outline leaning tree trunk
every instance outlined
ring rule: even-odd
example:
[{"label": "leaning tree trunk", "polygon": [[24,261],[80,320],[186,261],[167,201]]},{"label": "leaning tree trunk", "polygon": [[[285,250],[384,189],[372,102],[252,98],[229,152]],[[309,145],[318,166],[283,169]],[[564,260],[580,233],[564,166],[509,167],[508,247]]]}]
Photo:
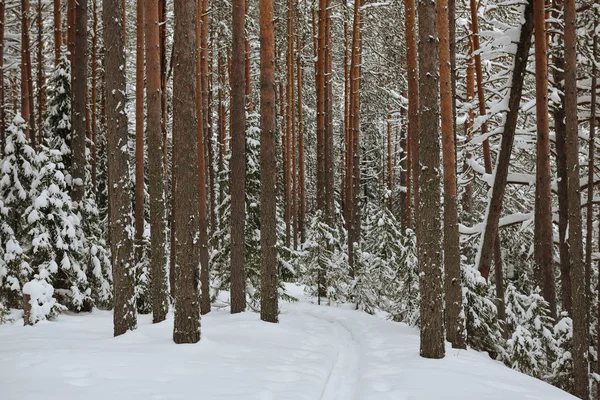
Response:
[{"label": "leaning tree trunk", "polygon": [[577,105],[577,49],[576,24],[577,18],[575,0],[565,0],[564,7],[565,76],[565,96],[566,150],[568,218],[568,242],[569,246],[572,298],[573,340],[573,355],[574,395],[586,400],[589,396],[588,348],[589,344],[588,333],[587,292],[585,283],[585,266],[583,260],[582,235],[581,228],[579,156],[579,147]]},{"label": "leaning tree trunk", "polygon": [[274,44],[273,0],[259,0],[260,22],[260,71],[261,83],[260,87],[261,131],[261,213],[261,320],[268,322],[278,322],[278,288],[277,265],[276,232],[277,161],[276,146],[275,89]]},{"label": "leaning tree trunk", "polygon": [[418,206],[419,226],[417,231],[418,239],[418,259],[420,274],[420,310],[421,314],[420,355],[426,358],[443,358],[445,354],[444,338],[443,297],[443,261],[441,252],[442,244],[442,233],[439,219],[440,199],[440,168],[439,123],[440,111],[438,99],[439,91],[439,65],[438,61],[436,3],[420,1],[418,6],[419,40],[419,53],[421,57],[419,64],[419,153],[420,170],[419,176],[421,191]]},{"label": "leaning tree trunk", "polygon": [[232,246],[231,251],[231,313],[243,312],[246,307],[246,292],[245,287],[246,283],[245,262],[245,177],[246,171],[245,148],[246,144],[245,121],[246,88],[245,57],[245,6],[246,0],[234,0],[232,4],[232,33],[233,41],[232,50],[231,89],[231,140],[232,150],[230,163],[231,167],[231,235]]},{"label": "leaning tree trunk", "polygon": [[[75,19],[75,55],[72,69],[73,73],[72,127],[73,128],[71,144],[72,160],[72,197],[74,201],[78,203],[83,200],[85,192],[86,148],[86,141],[87,137],[86,128],[86,102],[88,67],[87,42],[87,0],[78,0],[76,4]],[[123,143],[127,143],[126,139]]]},{"label": "leaning tree trunk", "polygon": [[127,115],[124,110],[126,102],[125,95],[126,82],[125,71],[121,67],[125,62],[123,50],[124,44],[121,0],[103,0],[103,26],[105,49],[104,56],[105,68],[106,126],[108,162],[109,174],[108,172],[109,210],[109,238],[114,285],[114,336],[120,335],[137,327],[134,288],[133,242],[129,232],[132,228],[129,180],[129,161],[128,154],[120,149],[127,140]]},{"label": "leaning tree trunk", "polygon": [[166,210],[165,205],[166,195],[165,191],[164,170],[163,143],[161,123],[162,114],[161,83],[161,67],[159,37],[159,20],[158,1],[145,1],[144,18],[146,42],[146,82],[147,86],[148,132],[149,197],[150,205],[150,231],[151,237],[150,262],[153,323],[164,321],[168,310],[168,293],[166,277],[166,251],[165,247],[167,242],[165,214]]},{"label": "leaning tree trunk", "polygon": [[514,65],[511,80],[511,87],[508,102],[508,109],[501,141],[501,147],[496,168],[492,194],[488,207],[488,214],[479,255],[478,269],[486,279],[489,274],[491,261],[494,253],[494,242],[497,238],[498,226],[508,176],[508,172],[516,128],[518,115],[520,108],[520,103],[529,50],[531,46],[531,40],[533,28],[533,0],[529,0],[524,11],[525,20],[521,28],[520,36],[514,60]]},{"label": "leaning tree trunk", "polygon": [[196,104],[196,59],[197,55],[196,38],[196,2],[187,0],[174,0],[174,45],[173,52],[174,62],[173,85],[173,171],[175,182],[173,196],[174,249],[175,289],[175,306],[173,339],[175,343],[197,343],[200,339],[200,313],[198,288],[199,280],[200,246],[195,242],[200,233],[198,205],[199,197],[198,186],[194,183],[198,182],[198,169],[194,167],[198,164],[198,145]]}]

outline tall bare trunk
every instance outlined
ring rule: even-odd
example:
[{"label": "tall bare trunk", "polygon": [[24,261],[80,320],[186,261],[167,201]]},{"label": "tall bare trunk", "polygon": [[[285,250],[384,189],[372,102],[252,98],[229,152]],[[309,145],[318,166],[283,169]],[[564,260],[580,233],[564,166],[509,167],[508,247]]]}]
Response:
[{"label": "tall bare trunk", "polygon": [[173,171],[175,182],[173,196],[174,200],[173,215],[175,234],[174,247],[175,289],[175,306],[173,340],[177,343],[195,343],[200,340],[199,271],[201,245],[196,242],[200,234],[198,205],[199,201],[198,186],[192,183],[198,181],[198,169],[192,167],[198,164],[198,123],[196,107],[196,97],[197,84],[196,67],[197,47],[196,38],[197,8],[196,1],[182,0],[174,0],[174,24],[173,127]]},{"label": "tall bare trunk", "polygon": [[5,130],[6,116],[5,92],[4,75],[4,47],[5,25],[5,9],[6,5],[4,0],[0,0],[0,157],[4,156],[6,134]]},{"label": "tall bare trunk", "polygon": [[206,173],[205,150],[205,140],[208,127],[208,112],[207,101],[208,89],[205,87],[209,84],[206,76],[207,66],[207,41],[205,36],[208,32],[207,5],[207,0],[200,0],[198,3],[196,21],[196,38],[197,54],[201,55],[196,60],[196,87],[202,89],[196,91],[196,111],[199,122],[197,126],[198,180],[199,238],[198,243],[200,247],[200,259],[201,269],[200,273],[201,293],[200,306],[201,314],[209,313],[211,308],[210,299],[210,292],[208,272],[209,270],[208,240],[207,233],[208,228],[207,207]]},{"label": "tall bare trunk", "polygon": [[587,295],[585,276],[585,266],[583,260],[583,254],[581,229],[579,154],[577,107],[577,49],[576,24],[577,18],[575,0],[565,0],[564,5],[565,81],[566,153],[568,215],[568,241],[570,256],[570,265],[572,292],[573,348],[574,395],[583,399],[589,396],[588,356]]},{"label": "tall bare trunk", "polygon": [[34,95],[30,89],[29,82],[31,74],[31,66],[29,28],[29,0],[22,0],[21,3],[21,114],[27,126],[25,134],[27,138],[34,142],[34,138],[35,134],[33,126],[33,108],[31,105],[30,98]]},{"label": "tall bare trunk", "polygon": [[419,224],[417,232],[419,236],[418,256],[420,273],[421,321],[428,321],[421,324],[420,347],[421,356],[427,358],[443,358],[445,354],[444,341],[443,296],[443,261],[440,249],[442,245],[442,235],[439,218],[440,200],[440,179],[439,168],[440,154],[438,125],[440,116],[438,98],[440,86],[438,80],[439,69],[437,41],[435,39],[438,35],[438,22],[436,18],[436,2],[418,2],[419,40],[419,52],[421,56],[419,64],[419,119],[420,177]]},{"label": "tall bare trunk", "polygon": [[232,55],[231,96],[231,142],[232,146],[231,165],[232,180],[231,185],[231,237],[232,241],[231,258],[231,313],[243,312],[246,307],[246,296],[245,283],[246,279],[245,266],[245,185],[246,164],[245,155],[246,138],[245,125],[246,82],[245,65],[245,0],[234,0],[232,11],[232,34],[233,38]]},{"label": "tall bare trunk", "polygon": [[450,50],[449,16],[445,11],[448,6],[447,0],[437,0],[438,41],[440,88],[440,98],[442,147],[444,179],[444,230],[443,241],[444,245],[445,291],[445,298],[446,310],[445,314],[446,336],[455,348],[466,348],[465,325],[462,303],[462,294],[458,224],[458,210],[455,153],[455,140],[453,108],[454,99],[453,94],[452,61]]},{"label": "tall bare trunk", "polygon": [[105,48],[104,58],[106,111],[107,147],[109,172],[108,176],[109,208],[109,225],[110,229],[109,240],[111,251],[111,264],[113,269],[114,291],[114,335],[118,336],[137,327],[134,291],[134,272],[133,243],[129,232],[132,228],[130,190],[128,183],[129,161],[127,153],[121,151],[122,144],[127,142],[127,115],[124,111],[126,81],[125,70],[121,68],[125,61],[123,50],[124,45],[122,4],[120,0],[103,0],[103,29]]},{"label": "tall bare trunk", "polygon": [[95,195],[97,188],[97,58],[98,60],[97,51],[98,18],[97,5],[97,0],[92,0],[92,27],[93,33],[92,40],[91,63],[91,97],[90,101],[91,111],[91,133],[92,137],[91,156],[91,170],[92,190]]},{"label": "tall bare trunk", "polygon": [[[419,104],[419,93],[417,57],[416,18],[415,0],[404,0],[404,4],[405,8],[406,48],[408,92],[408,146],[410,149],[410,164],[411,168],[408,168],[412,183],[412,190],[414,198],[415,227],[417,229],[419,196],[419,147],[418,143],[419,139],[419,120],[418,116]],[[407,192],[407,227],[412,227],[412,220],[410,192]]]},{"label": "tall bare trunk", "polygon": [[86,111],[87,79],[88,75],[87,32],[87,0],[79,0],[76,2],[75,21],[76,30],[75,33],[75,54],[72,71],[73,77],[72,125],[73,129],[71,145],[72,159],[72,176],[73,180],[72,193],[72,197],[75,202],[80,202],[84,199],[85,189],[84,183],[85,179],[86,157]]},{"label": "tall bare trunk", "polygon": [[[140,261],[142,257],[143,247],[143,237],[145,216],[144,201],[144,189],[145,185],[144,168],[144,103],[144,34],[146,29],[144,23],[144,11],[150,1],[146,0],[137,0],[136,5],[136,65],[135,122],[136,143],[135,162],[135,205],[134,209],[135,219],[135,230],[136,262]],[[151,129],[150,124],[147,125]]]},{"label": "tall bare trunk", "polygon": [[[567,240],[568,214],[567,185],[566,154],[566,134],[565,119],[564,96],[564,73],[565,63],[562,52],[558,51],[553,56],[553,78],[559,92],[560,102],[553,110],[554,128],[556,135],[556,159],[559,219],[558,223],[560,259],[561,283],[562,307],[570,315],[572,315],[572,303],[570,269],[570,261],[569,250]],[[562,25],[559,21],[563,8],[563,0],[553,0],[553,16],[556,20],[555,25],[557,32],[562,30]],[[560,44],[563,40],[562,32],[556,34],[556,39]]]},{"label": "tall bare trunk", "polygon": [[151,284],[153,323],[161,322],[165,320],[168,309],[166,273],[166,241],[165,203],[166,195],[165,190],[164,173],[163,142],[161,124],[162,113],[161,94],[161,74],[159,17],[158,2],[154,0],[145,1],[144,14],[144,22],[146,42],[146,79],[148,119],[148,154],[149,176],[150,226],[151,241],[150,258]]},{"label": "tall bare trunk", "polygon": [[261,120],[261,273],[261,320],[269,322],[278,322],[278,287],[276,237],[276,196],[277,192],[276,151],[275,140],[276,130],[275,107],[274,29],[273,14],[273,2],[269,0],[259,0],[260,22],[260,64],[261,88],[260,92]]},{"label": "tall bare trunk", "polygon": [[556,299],[554,265],[554,252],[552,218],[550,165],[550,145],[548,107],[548,64],[546,52],[546,27],[545,0],[534,0],[535,52],[536,86],[537,153],[536,170],[535,224],[534,235],[534,247],[536,266],[536,273],[543,289],[543,295],[549,305],[551,316],[556,317]]},{"label": "tall bare trunk", "polygon": [[46,98],[44,93],[45,89],[44,60],[43,19],[43,15],[42,0],[38,0],[37,11],[37,128],[38,128],[36,136],[40,142],[43,136],[43,117],[45,106],[45,100]]},{"label": "tall bare trunk", "polygon": [[[298,221],[297,225],[300,235],[300,242],[304,243],[306,239],[305,232],[306,195],[305,194],[305,165],[304,142],[303,100],[303,66],[301,54],[298,52],[297,59],[297,86],[298,98],[297,102],[298,110],[298,184],[299,197],[298,214]],[[298,49],[302,48],[303,43],[300,42],[300,36],[298,36]]]},{"label": "tall bare trunk", "polygon": [[54,47],[55,67],[59,64],[61,53],[62,42],[61,11],[61,0],[53,0],[53,20],[54,42]]}]

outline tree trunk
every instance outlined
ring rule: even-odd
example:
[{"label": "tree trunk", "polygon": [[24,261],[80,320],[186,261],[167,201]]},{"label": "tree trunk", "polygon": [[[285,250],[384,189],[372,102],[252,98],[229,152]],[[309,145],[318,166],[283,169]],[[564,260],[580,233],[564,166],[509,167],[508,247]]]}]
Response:
[{"label": "tree trunk", "polygon": [[161,100],[162,108],[161,126],[163,137],[163,162],[165,174],[165,182],[168,180],[168,147],[167,128],[168,114],[167,91],[167,69],[166,46],[166,0],[159,0],[159,24],[161,68]]},{"label": "tree trunk", "polygon": [[94,194],[96,194],[97,188],[97,58],[97,45],[98,23],[97,0],[92,0],[92,9],[93,17],[92,26],[93,32],[92,41],[91,64],[91,107],[91,133],[92,137],[91,156],[91,170],[92,190]]},{"label": "tree trunk", "polygon": [[388,210],[392,211],[392,196],[393,184],[392,161],[392,133],[391,114],[388,114],[387,129],[387,187],[388,193],[387,206]]},{"label": "tree trunk", "polygon": [[175,288],[175,306],[173,339],[175,343],[197,343],[200,339],[200,313],[198,288],[199,282],[200,245],[195,240],[200,234],[198,205],[199,201],[198,186],[192,183],[198,181],[198,169],[191,166],[198,165],[198,122],[196,108],[196,59],[197,55],[196,36],[197,10],[195,1],[183,0],[174,0],[174,26],[173,125],[173,170],[175,182],[173,195],[174,201],[173,216],[175,232],[174,248]]},{"label": "tree trunk", "polygon": [[166,241],[165,202],[166,197],[164,175],[163,142],[161,124],[162,113],[161,98],[161,74],[159,20],[158,2],[154,0],[146,0],[144,10],[144,22],[146,42],[146,68],[148,123],[148,154],[149,176],[150,226],[151,241],[150,260],[153,323],[161,322],[165,320],[168,308],[166,273],[166,253],[165,249]]},{"label": "tree trunk", "polygon": [[350,117],[351,125],[349,135],[350,145],[350,153],[348,156],[348,166],[347,175],[350,177],[347,188],[347,198],[348,202],[347,209],[348,214],[347,218],[348,234],[348,259],[351,277],[355,277],[354,254],[354,245],[359,235],[359,227],[355,226],[358,220],[357,215],[359,215],[358,206],[360,183],[360,170],[359,166],[360,148],[360,74],[361,30],[360,32],[361,22],[360,1],[356,1],[354,6],[350,76]]},{"label": "tree trunk", "polygon": [[[463,167],[463,173],[468,181],[465,185],[462,199],[463,217],[464,221],[472,222],[473,192],[473,182],[472,184],[473,174],[471,168],[468,164],[468,160],[473,156],[467,149],[465,156],[465,161]],[[475,83],[475,70],[473,52],[473,42],[471,38],[469,38],[466,77],[466,102],[472,104],[474,99]],[[465,130],[466,144],[470,141],[473,135],[472,129],[474,120],[474,113],[472,108],[470,108],[464,126]]]},{"label": "tree trunk", "polygon": [[325,132],[326,119],[325,100],[326,93],[325,74],[325,58],[326,54],[325,49],[326,27],[326,6],[327,0],[319,0],[318,21],[317,51],[316,72],[315,76],[316,80],[317,112],[317,209],[325,211],[326,191],[325,186],[326,155]]},{"label": "tree trunk", "polygon": [[53,0],[53,19],[54,41],[54,47],[55,67],[59,64],[60,60],[62,43],[61,10],[61,0]]},{"label": "tree trunk", "polygon": [[43,124],[45,104],[45,97],[44,93],[45,87],[44,62],[44,58],[43,54],[44,50],[43,31],[43,17],[42,0],[38,0],[37,15],[37,60],[37,109],[38,113],[37,126],[38,130],[36,136],[41,143],[43,136]]},{"label": "tree trunk", "polygon": [[3,157],[6,143],[6,133],[5,129],[6,123],[5,95],[4,74],[4,47],[5,25],[5,9],[6,5],[4,0],[0,0],[0,157]]},{"label": "tree trunk", "polygon": [[421,356],[427,358],[443,358],[445,354],[444,341],[443,296],[443,261],[441,252],[442,244],[442,233],[439,221],[440,197],[440,179],[439,168],[440,154],[438,125],[440,116],[438,97],[440,87],[438,80],[439,70],[437,41],[438,31],[438,23],[436,17],[436,3],[420,1],[418,5],[419,41],[419,53],[421,57],[419,64],[419,119],[420,177],[419,224],[417,232],[419,236],[418,256],[420,275],[421,319],[420,352]]},{"label": "tree trunk", "polygon": [[579,153],[577,107],[577,51],[576,22],[577,18],[575,0],[565,0],[564,5],[565,81],[566,161],[567,176],[568,225],[568,243],[570,255],[570,265],[572,292],[573,348],[574,396],[584,399],[589,398],[588,353],[587,294],[585,278],[585,266],[583,262],[583,255],[581,229]]},{"label": "tree trunk", "polygon": [[34,95],[30,89],[29,82],[31,74],[31,66],[29,28],[29,0],[22,0],[21,3],[21,85],[21,115],[25,122],[27,127],[25,133],[27,138],[30,139],[33,145],[35,134],[33,126],[33,120],[32,116],[33,112],[31,105],[30,98]]},{"label": "tree trunk", "polygon": [[[144,17],[145,9],[152,0],[137,0],[136,5],[136,66],[135,121],[136,144],[135,159],[135,205],[134,209],[135,219],[135,243],[136,249],[135,254],[137,263],[141,262],[143,250],[143,236],[145,221],[144,192],[145,184],[144,166],[145,162],[144,157],[144,110],[144,34],[147,29],[144,24]],[[149,122],[147,127],[151,129]],[[151,102],[149,97],[148,106]],[[149,67],[147,72],[151,72]]]},{"label": "tree trunk", "polygon": [[550,165],[550,148],[548,102],[548,64],[546,52],[546,27],[545,0],[534,0],[535,54],[536,86],[537,153],[536,164],[535,226],[534,231],[534,246],[537,278],[543,289],[542,294],[549,305],[551,317],[556,318],[556,299],[554,265],[554,251],[552,217]]},{"label": "tree trunk", "polygon": [[296,221],[297,198],[296,187],[297,166],[296,161],[296,128],[295,105],[294,53],[294,15],[293,11],[294,5],[293,0],[288,0],[288,28],[287,71],[287,106],[288,128],[290,133],[289,140],[289,150],[288,154],[289,158],[290,176],[289,182],[290,186],[290,193],[289,216],[293,239],[293,249],[297,248],[298,240]]},{"label": "tree trunk", "polygon": [[[202,89],[196,91],[196,112],[198,117],[197,134],[198,140],[197,144],[198,160],[198,189],[199,233],[198,240],[200,248],[200,262],[201,266],[200,275],[201,292],[200,305],[201,315],[210,312],[211,306],[210,302],[209,271],[208,239],[207,235],[208,225],[206,178],[205,145],[205,140],[208,127],[208,112],[207,101],[208,89],[205,87],[209,84],[206,76],[207,66],[207,41],[205,35],[208,31],[208,19],[206,18],[207,8],[207,0],[202,0],[198,4],[203,6],[196,7],[197,14],[196,19],[197,23],[196,27],[196,39],[197,53],[202,56],[196,59],[196,87]],[[200,20],[202,24],[197,24]]]},{"label": "tree trunk", "polygon": [[[471,23],[472,31],[473,55],[474,55],[477,84],[477,90],[479,105],[479,110],[480,116],[486,116],[486,106],[483,82],[483,77],[481,57],[479,52],[480,46],[478,22],[478,9],[476,0],[470,0]],[[487,137],[483,143],[483,154],[486,173],[490,173],[492,170],[492,163],[490,151],[489,141]],[[481,127],[481,134],[486,135],[488,131],[487,127],[487,123],[483,123]]]},{"label": "tree trunk", "polygon": [[114,335],[118,336],[137,327],[134,291],[134,282],[133,245],[130,233],[132,227],[129,179],[129,156],[121,150],[122,145],[127,142],[127,115],[124,111],[126,81],[125,70],[121,68],[125,61],[123,50],[124,45],[122,4],[120,0],[103,0],[103,28],[105,48],[104,56],[105,68],[105,83],[107,146],[109,173],[109,224],[110,230],[109,239],[114,285]]},{"label": "tree trunk", "polygon": [[[493,254],[494,242],[497,238],[498,224],[501,212],[503,199],[507,181],[509,164],[513,145],[519,111],[528,54],[531,44],[531,39],[533,28],[533,0],[529,0],[524,12],[524,22],[521,28],[520,36],[514,60],[514,65],[511,80],[511,86],[508,103],[509,110],[507,113],[501,143],[501,147],[496,168],[492,194],[488,207],[488,214],[479,255],[478,267],[483,277],[487,279]],[[499,259],[497,264],[501,264]]]},{"label": "tree trunk", "polygon": [[[418,215],[419,193],[419,119],[418,115],[419,109],[419,90],[417,58],[416,17],[415,0],[404,0],[405,12],[407,73],[408,93],[408,145],[411,154],[410,158],[409,179],[412,183],[412,190],[414,198],[415,230],[417,227]],[[412,220],[410,192],[407,191],[407,227],[412,227]]]},{"label": "tree trunk", "polygon": [[[225,167],[224,164],[224,160],[226,153],[226,117],[225,94],[225,88],[226,82],[224,61],[222,51],[219,51],[217,59],[218,89],[217,98],[218,96],[218,144],[219,148],[218,169],[218,176],[221,177]],[[224,191],[224,184],[219,184],[219,196],[218,201],[219,207],[223,202],[225,194]],[[225,222],[223,220],[223,215],[222,212],[219,216],[220,226],[222,229]]]},{"label": "tree trunk", "polygon": [[324,72],[325,94],[325,141],[325,182],[326,194],[325,198],[326,218],[329,225],[333,224],[334,208],[334,175],[333,124],[333,111],[332,72],[332,58],[333,52],[332,48],[331,27],[331,0],[327,0],[326,5],[326,17],[325,21],[326,25],[324,43],[325,47]]},{"label": "tree trunk", "polygon": [[[76,0],[67,0],[67,50],[69,53],[69,59],[71,63],[71,68],[73,69],[74,58],[75,54],[75,36],[76,28],[75,30],[76,7]],[[124,18],[121,18],[123,22],[123,31],[125,28],[126,22]],[[73,83],[74,76],[72,74],[71,78]]]},{"label": "tree trunk", "polygon": [[[561,52],[557,51],[553,57],[554,68],[552,68],[554,81],[559,92],[560,102],[553,110],[554,128],[556,136],[556,159],[559,220],[558,224],[559,238],[561,282],[562,307],[570,315],[572,315],[572,304],[569,251],[567,241],[568,212],[567,189],[566,150],[566,135],[565,120],[564,97],[564,59]],[[563,8],[563,0],[554,0],[553,5],[553,18],[555,18],[556,28],[559,33],[562,29],[562,25],[559,21]],[[556,35],[559,43],[563,40],[562,32]]]},{"label": "tree trunk", "polygon": [[231,257],[231,313],[244,312],[246,305],[245,241],[245,177],[246,171],[245,148],[246,144],[245,119],[246,90],[245,57],[245,0],[234,0],[232,4],[232,35],[233,39],[232,54],[232,74],[230,78],[231,86],[231,143],[232,147],[231,162],[231,238],[232,242]]},{"label": "tree trunk", "polygon": [[[586,245],[585,262],[587,305],[586,308],[591,314],[592,292],[591,282],[592,268],[593,236],[593,199],[594,195],[595,143],[596,119],[597,75],[597,70],[596,66],[597,58],[597,35],[592,38],[592,72],[591,83],[592,89],[591,94],[590,117],[589,152],[588,153],[588,175],[586,221]],[[598,15],[595,13],[594,24],[594,33],[598,26]],[[588,324],[590,320],[591,315],[588,315]]]},{"label": "tree trunk", "polygon": [[261,87],[260,93],[261,123],[261,208],[260,212],[261,226],[261,320],[268,322],[278,322],[278,288],[277,265],[276,232],[276,206],[277,184],[276,148],[275,143],[276,129],[275,108],[274,27],[273,2],[269,0],[259,0],[260,22],[260,65]]},{"label": "tree trunk", "polygon": [[78,203],[82,201],[85,193],[86,145],[86,103],[88,68],[87,39],[87,0],[78,0],[76,3],[75,20],[76,29],[75,36],[75,56],[72,70],[73,74],[72,128],[73,128],[71,145],[72,159],[72,176],[73,180],[72,191],[72,197],[74,201]]},{"label": "tree trunk", "polygon": [[449,16],[445,11],[448,6],[447,0],[437,0],[438,45],[439,59],[441,127],[444,180],[444,228],[443,241],[444,245],[445,291],[445,298],[446,310],[445,314],[446,336],[447,340],[451,342],[454,348],[466,348],[465,327],[464,314],[462,304],[462,292],[460,262],[460,253],[458,223],[458,210],[455,153],[455,141],[453,107],[454,99],[453,95],[452,62],[450,50]]},{"label": "tree trunk", "polygon": [[[300,234],[300,242],[304,243],[306,239],[305,228],[306,199],[305,190],[305,165],[304,142],[303,100],[303,64],[300,52],[297,56],[297,73],[298,99],[297,101],[298,107],[298,182],[299,200],[298,219],[297,227]],[[300,34],[298,37],[298,49],[302,49],[304,43],[300,43]]]}]

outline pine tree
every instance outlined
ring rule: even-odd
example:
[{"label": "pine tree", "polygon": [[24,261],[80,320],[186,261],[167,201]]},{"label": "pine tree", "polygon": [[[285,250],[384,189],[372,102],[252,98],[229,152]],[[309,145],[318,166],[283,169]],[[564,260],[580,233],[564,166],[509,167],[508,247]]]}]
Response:
[{"label": "pine tree", "polygon": [[72,133],[71,118],[71,72],[70,63],[66,55],[62,54],[48,82],[46,91],[48,100],[46,110],[47,114],[44,123],[44,130],[45,136],[44,141],[47,147],[60,150],[62,160],[66,173],[65,178],[68,184],[71,185],[71,137]]},{"label": "pine tree", "polygon": [[336,302],[346,302],[351,289],[351,282],[349,278],[347,255],[343,250],[342,243],[345,238],[341,236],[339,230],[327,224],[323,211],[317,210],[310,222],[307,232],[307,240],[302,244],[296,263],[299,274],[313,296],[317,296],[317,302],[321,305],[323,294],[327,297],[329,304]]},{"label": "pine tree", "polygon": [[3,203],[1,225],[1,241],[5,247],[4,260],[5,264],[0,283],[0,297],[6,306],[15,308],[21,305],[21,291],[29,275],[32,271],[27,258],[25,244],[27,223],[24,217],[27,208],[31,202],[30,194],[32,183],[36,176],[36,153],[27,140],[25,134],[27,127],[25,122],[20,115],[16,115],[12,123],[7,130],[6,145],[4,151],[5,157],[1,160],[0,199]]},{"label": "pine tree", "polygon": [[63,167],[60,151],[46,148],[42,145],[37,159],[38,171],[32,183],[30,195],[31,203],[24,213],[27,223],[27,235],[25,241],[32,244],[26,252],[37,282],[43,281],[53,287],[58,303],[74,310],[90,309],[92,304],[91,291],[87,277],[87,265],[84,254],[86,240],[79,215],[76,211],[76,207],[68,194],[68,186],[64,178]]},{"label": "pine tree", "polygon": [[520,293],[514,285],[510,284],[506,286],[505,298],[507,329],[512,333],[506,343],[505,363],[513,369],[538,378],[546,376],[549,367],[547,363],[549,346],[553,339],[552,319],[548,302],[541,296],[539,288],[528,294]]}]

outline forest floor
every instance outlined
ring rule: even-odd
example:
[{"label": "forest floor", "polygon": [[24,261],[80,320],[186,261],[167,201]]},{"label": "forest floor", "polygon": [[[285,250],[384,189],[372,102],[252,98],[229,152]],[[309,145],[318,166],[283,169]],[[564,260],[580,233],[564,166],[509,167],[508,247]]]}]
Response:
[{"label": "forest floor", "polygon": [[43,322],[34,327],[22,327],[22,320],[0,326],[0,398],[4,400],[31,400],[35,399],[136,400],[164,399],[241,400],[451,400],[524,399],[557,400],[574,398],[543,382],[516,372],[489,358],[486,354],[473,351],[455,350],[448,346],[446,357],[440,361],[420,358],[418,330],[343,307],[317,306],[304,296],[300,287],[289,285],[290,294],[300,298],[299,303],[281,303],[280,324],[261,323],[258,313],[249,312],[232,316],[226,309],[215,310],[202,318],[202,340],[195,345],[175,345],[172,341],[172,315],[163,323],[152,325],[150,315],[140,315],[137,330],[116,338],[112,337],[112,312],[94,310],[91,314],[61,315],[55,322]]}]

